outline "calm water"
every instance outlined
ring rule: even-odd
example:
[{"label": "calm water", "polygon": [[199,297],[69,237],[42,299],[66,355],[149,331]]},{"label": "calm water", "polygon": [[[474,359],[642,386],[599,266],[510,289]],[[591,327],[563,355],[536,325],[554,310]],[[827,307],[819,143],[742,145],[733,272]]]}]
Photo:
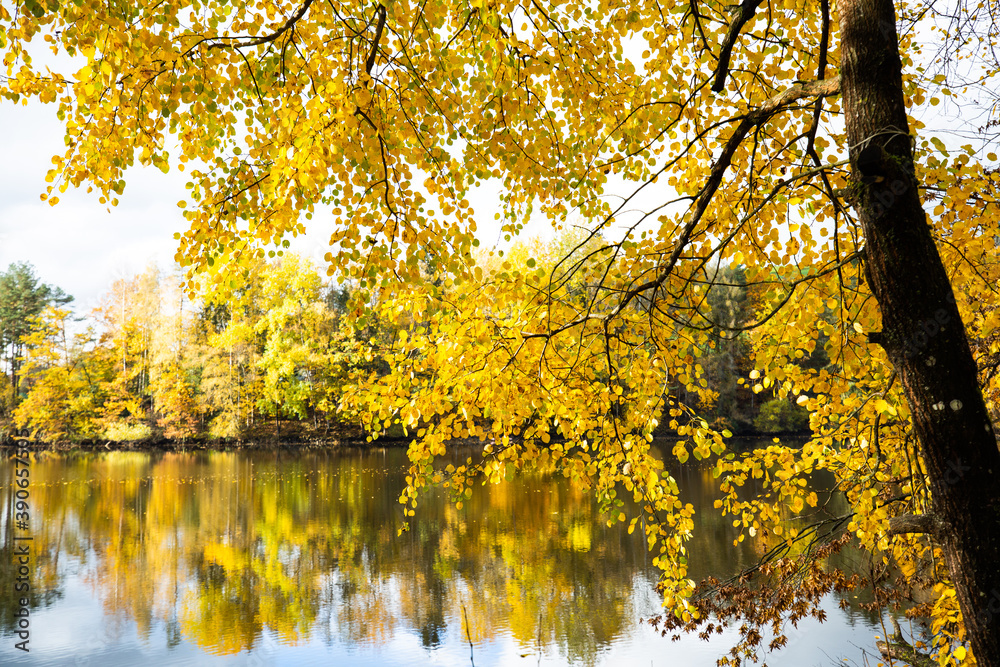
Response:
[{"label": "calm water", "polygon": [[[441,494],[426,494],[408,533],[396,536],[403,514],[397,500],[404,483],[405,454],[397,449],[367,451],[286,453],[136,453],[42,455],[30,465],[30,529],[26,532],[13,526],[13,461],[0,461],[3,551],[0,555],[0,664],[133,666],[138,665],[472,665],[670,665],[711,666],[731,645],[733,632],[706,643],[692,636],[671,643],[640,621],[659,612],[655,581],[639,532],[627,536],[624,526],[607,527],[590,497],[561,478],[538,474],[483,488],[459,511]],[[790,647],[766,657],[771,667],[864,663],[882,629],[850,599],[845,611],[830,597],[827,623],[806,622],[790,634]],[[692,543],[692,578],[726,575],[754,562],[763,544],[732,545],[735,530],[712,509],[711,474],[690,466],[674,471],[688,501],[700,509],[700,531]],[[15,649],[16,573],[14,536],[31,535],[30,654]]]}]

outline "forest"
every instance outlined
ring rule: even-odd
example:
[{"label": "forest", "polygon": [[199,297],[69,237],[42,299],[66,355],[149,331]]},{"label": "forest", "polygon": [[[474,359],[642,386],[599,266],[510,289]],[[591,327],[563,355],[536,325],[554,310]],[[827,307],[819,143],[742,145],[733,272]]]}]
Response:
[{"label": "forest", "polygon": [[[4,385],[0,413],[0,441],[20,430],[32,440],[62,445],[239,443],[304,441],[322,443],[406,440],[399,418],[372,423],[373,415],[352,409],[341,397],[373,375],[389,375],[386,359],[401,336],[404,340],[420,322],[381,320],[360,329],[344,317],[350,298],[350,287],[325,278],[318,267],[287,251],[279,257],[257,263],[244,289],[191,299],[180,287],[179,273],[150,266],[141,274],[115,281],[94,311],[80,315],[72,310],[72,297],[40,281],[28,263],[13,263],[0,277]],[[709,419],[713,428],[739,435],[808,434],[808,411],[770,390],[753,392],[750,384],[752,333],[736,331],[752,318],[765,297],[749,288],[739,268],[719,268],[719,286],[708,295],[716,327],[699,352],[708,391],[694,396],[679,382],[666,389],[680,403],[694,397],[698,413]],[[581,234],[565,233],[550,242],[534,240],[516,244],[507,255],[525,271],[528,261],[547,270],[583,239]],[[830,363],[823,343],[798,365],[818,369]],[[441,283],[429,266],[426,281]]]}]

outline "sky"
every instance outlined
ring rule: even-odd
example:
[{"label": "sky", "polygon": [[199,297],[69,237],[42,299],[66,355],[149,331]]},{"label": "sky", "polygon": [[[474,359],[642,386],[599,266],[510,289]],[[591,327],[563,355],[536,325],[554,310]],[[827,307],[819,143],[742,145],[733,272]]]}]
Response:
[{"label": "sky", "polygon": [[169,267],[174,251],[173,233],[182,229],[184,222],[176,203],[184,193],[184,181],[175,173],[165,175],[157,170],[134,169],[128,176],[128,185],[119,207],[109,210],[98,203],[98,196],[70,188],[55,208],[40,199],[51,157],[63,150],[61,125],[55,117],[55,107],[37,104],[22,106],[6,102],[0,103],[0,125],[5,131],[0,137],[3,158],[0,162],[0,269],[5,270],[11,262],[24,261],[31,263],[42,281],[59,287],[76,297],[79,306],[93,306],[114,279],[140,272],[151,260]]}]

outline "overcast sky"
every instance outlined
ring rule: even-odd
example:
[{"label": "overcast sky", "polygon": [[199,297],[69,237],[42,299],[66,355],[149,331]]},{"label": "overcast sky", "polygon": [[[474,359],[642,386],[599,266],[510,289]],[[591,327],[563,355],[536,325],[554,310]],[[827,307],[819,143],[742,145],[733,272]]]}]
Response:
[{"label": "overcast sky", "polygon": [[62,130],[53,105],[20,106],[4,101],[0,106],[0,126],[5,130],[0,136],[3,158],[0,162],[0,270],[17,261],[30,261],[43,281],[57,286],[76,297],[85,313],[115,278],[141,271],[151,260],[170,267],[174,250],[173,233],[182,229],[183,221],[176,203],[184,194],[183,180],[175,173],[165,175],[157,170],[135,169],[128,177],[128,186],[119,206],[110,210],[99,204],[96,195],[70,189],[62,196],[59,205],[52,207],[38,198],[45,188],[45,176],[53,155],[63,152]]}]

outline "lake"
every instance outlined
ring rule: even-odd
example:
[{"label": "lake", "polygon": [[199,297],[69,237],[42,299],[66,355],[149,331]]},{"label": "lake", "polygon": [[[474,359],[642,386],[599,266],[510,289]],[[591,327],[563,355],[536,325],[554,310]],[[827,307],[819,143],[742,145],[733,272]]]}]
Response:
[{"label": "lake", "polygon": [[[403,516],[398,499],[405,482],[406,457],[401,449],[340,450],[147,453],[141,452],[42,454],[30,462],[29,525],[16,526],[14,460],[0,460],[3,547],[0,604],[0,660],[1,664],[130,666],[143,665],[456,665],[497,666],[562,665],[711,666],[733,644],[734,628],[708,642],[690,635],[671,642],[642,621],[660,612],[655,576],[639,530],[628,536],[625,525],[607,526],[591,496],[559,475],[510,476],[501,484],[478,487],[460,511],[441,492],[425,492],[408,532],[397,535]],[[787,648],[765,656],[770,667],[845,664],[873,663],[875,637],[886,632],[850,593],[847,600],[826,598],[827,622],[808,621],[791,630]],[[674,469],[684,500],[698,509],[698,533],[690,544],[691,577],[726,576],[754,563],[766,545],[749,540],[734,548],[735,528],[715,510],[710,470],[689,464]],[[16,649],[19,600],[16,549],[29,547],[29,654]],[[860,557],[845,549],[838,566]]]}]

